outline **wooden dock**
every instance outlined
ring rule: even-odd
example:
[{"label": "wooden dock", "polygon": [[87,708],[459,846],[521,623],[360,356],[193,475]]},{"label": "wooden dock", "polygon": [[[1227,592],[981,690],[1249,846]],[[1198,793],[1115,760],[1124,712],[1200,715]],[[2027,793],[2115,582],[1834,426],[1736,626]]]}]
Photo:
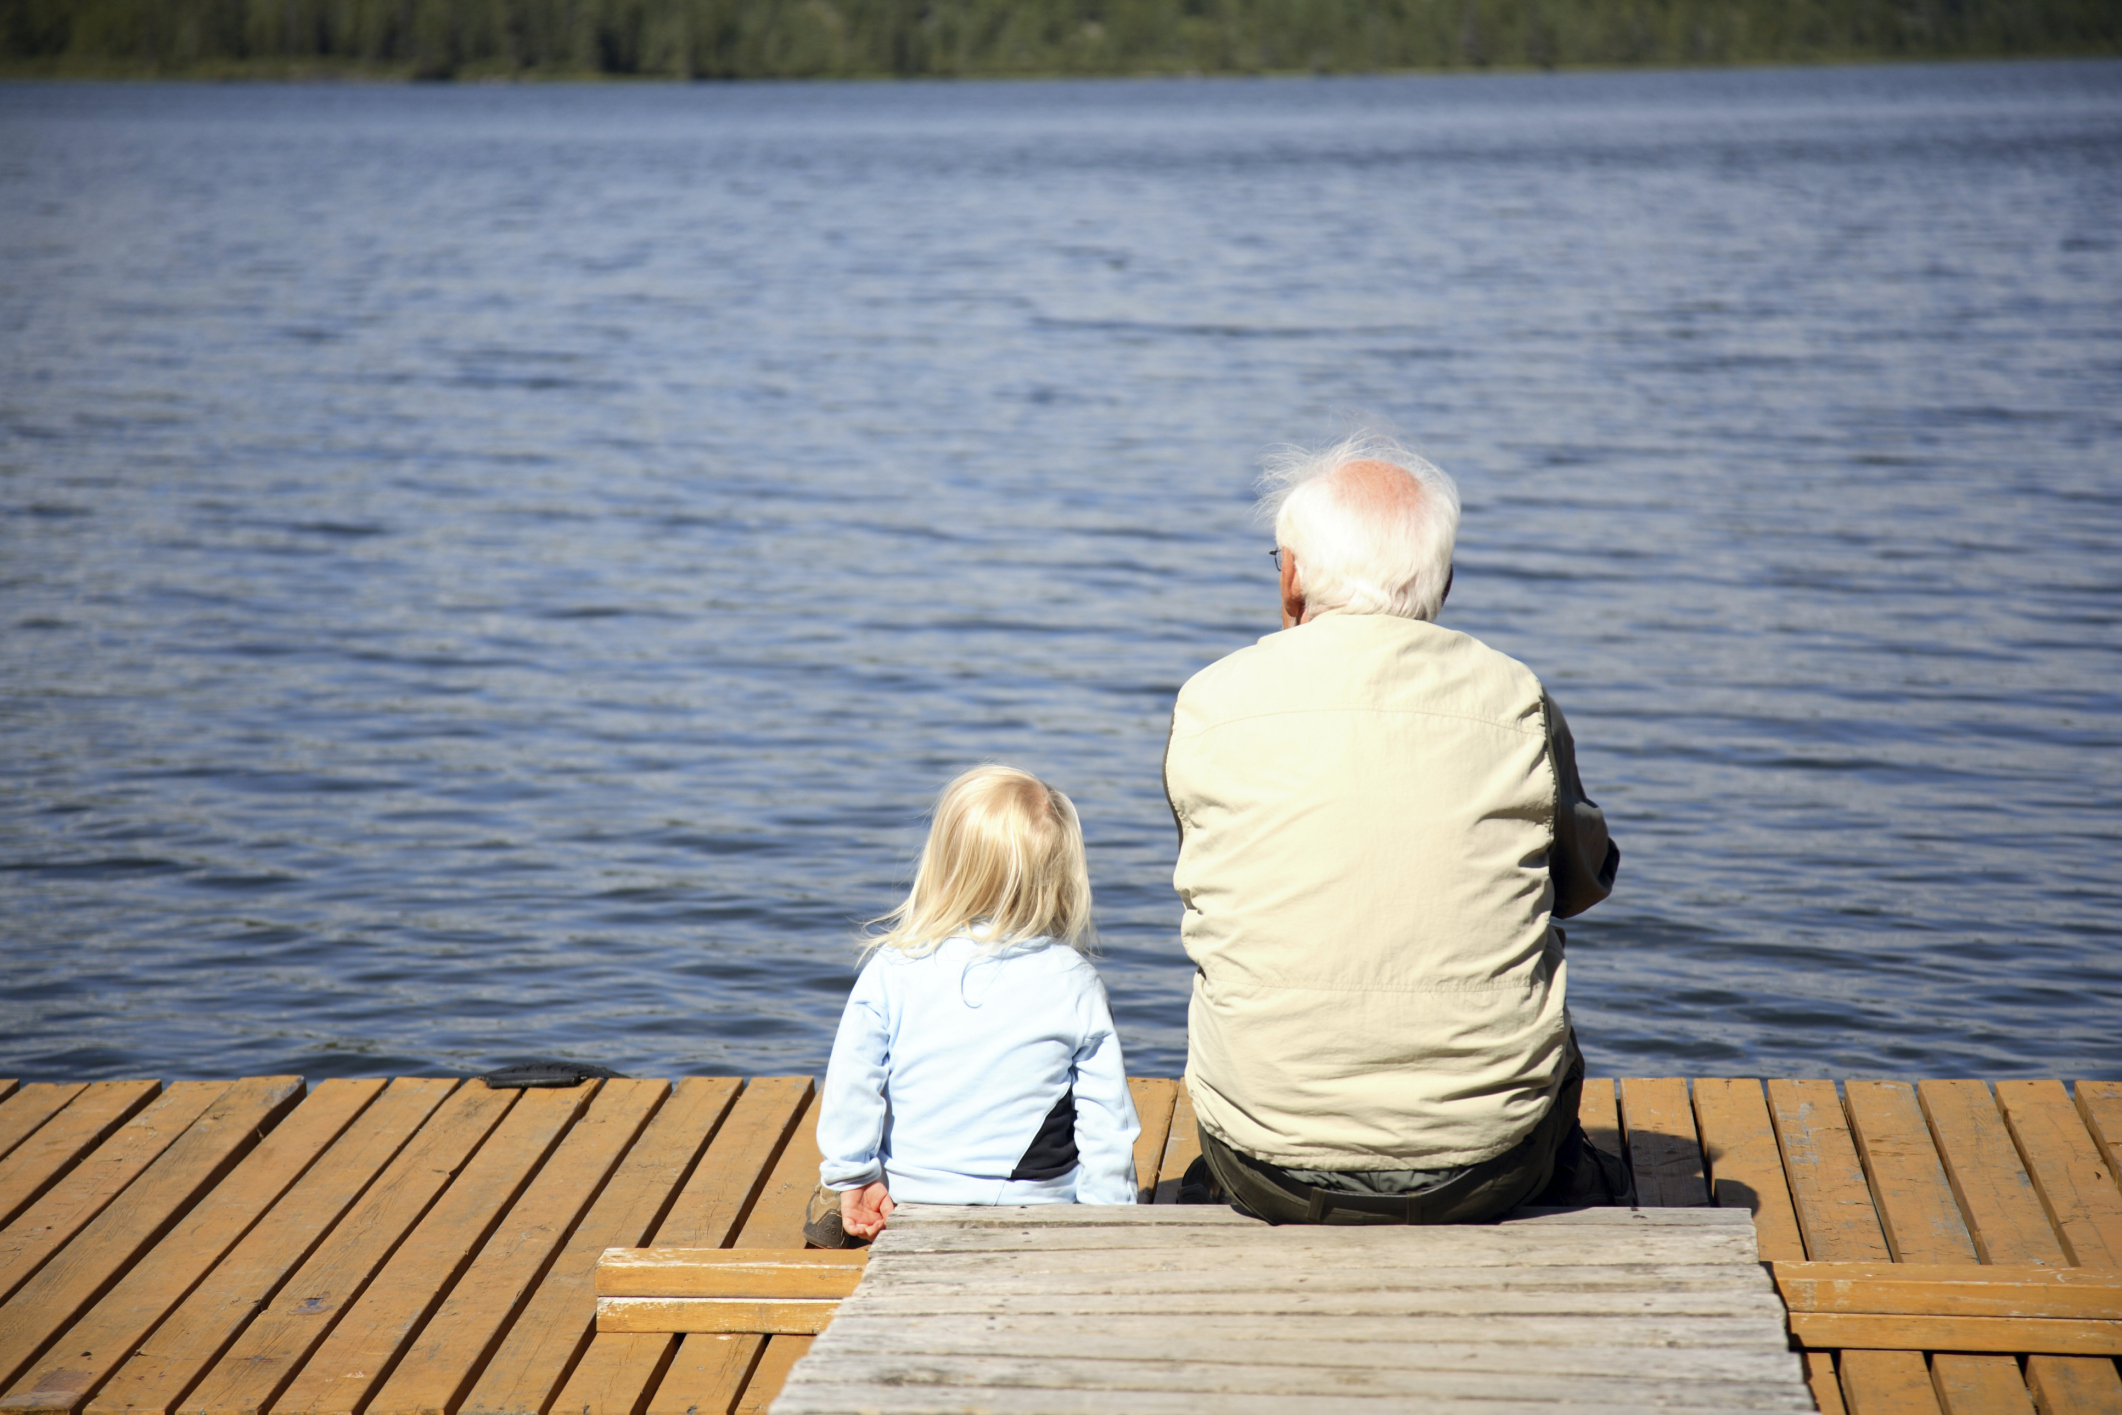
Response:
[{"label": "wooden dock", "polygon": [[[824,1346],[789,1395],[790,1411],[823,1409],[819,1389],[855,1385],[864,1359],[892,1372],[890,1410],[972,1410],[997,1400],[995,1345],[955,1375],[915,1347],[953,1328],[1040,1324],[1005,1274],[1055,1261],[989,1257],[992,1303],[976,1277],[893,1349],[889,1267],[948,1222],[972,1223],[974,1248],[1040,1243],[997,1235],[1072,1228],[1091,1251],[1110,1247],[1092,1214],[907,1215],[837,1333],[597,1331],[594,1270],[607,1248],[800,1249],[804,1203],[816,1181],[815,1094],[809,1078],[617,1080],[562,1090],[501,1091],[454,1079],[332,1080],[270,1077],[218,1082],[0,1085],[0,1415],[726,1415],[767,1409],[815,1338]],[[1821,1407],[1857,1415],[2122,1414],[2122,1312],[2114,1296],[2122,1262],[2122,1082],[1861,1082],[1635,1079],[1586,1085],[1583,1115],[1596,1140],[1629,1156],[1645,1208],[1746,1210]],[[1041,1410],[1320,1409],[1424,1410],[1454,1392],[1499,1412],[1538,1375],[1577,1373],[1587,1404],[1605,1380],[1648,1379],[1613,1342],[1477,1337],[1482,1312],[1427,1316],[1415,1283],[1380,1286],[1375,1321],[1316,1338],[1380,1347],[1347,1365],[1352,1379],[1302,1396],[1285,1388],[1296,1371],[1325,1380],[1316,1359],[1279,1361],[1276,1316],[1230,1328],[1210,1263],[1127,1297],[1137,1322],[1112,1342],[1102,1386]],[[1361,1289],[1361,1262],[1439,1244],[1538,1228],[1542,1219],[1464,1230],[1272,1230],[1205,1207],[1134,1216],[1128,1232],[1186,1230],[1189,1250],[1264,1233],[1291,1288]],[[1779,1358],[1751,1338],[1712,1358],[1715,1315],[1665,1304],[1662,1316],[1696,1328],[1669,1344],[1668,1380],[1640,1408],[1738,1409],[1724,1399]],[[1175,1081],[1136,1080],[1143,1198],[1168,1206],[1195,1151],[1191,1111]],[[1194,1339],[1256,1349],[1254,1394],[1221,1388],[1177,1348]],[[1731,1233],[1723,1214],[1627,1221],[1664,1232]]]}]

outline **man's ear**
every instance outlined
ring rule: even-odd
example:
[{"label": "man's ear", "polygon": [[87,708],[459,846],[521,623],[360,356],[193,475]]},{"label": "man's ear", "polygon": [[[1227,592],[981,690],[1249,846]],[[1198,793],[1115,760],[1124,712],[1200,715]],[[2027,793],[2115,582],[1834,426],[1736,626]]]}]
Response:
[{"label": "man's ear", "polygon": [[1455,574],[1455,566],[1448,567],[1446,584],[1439,598],[1439,609],[1445,604],[1451,590]]},{"label": "man's ear", "polygon": [[1303,622],[1306,609],[1306,597],[1299,586],[1297,558],[1293,551],[1284,547],[1280,575],[1280,594],[1283,625],[1285,629]]}]

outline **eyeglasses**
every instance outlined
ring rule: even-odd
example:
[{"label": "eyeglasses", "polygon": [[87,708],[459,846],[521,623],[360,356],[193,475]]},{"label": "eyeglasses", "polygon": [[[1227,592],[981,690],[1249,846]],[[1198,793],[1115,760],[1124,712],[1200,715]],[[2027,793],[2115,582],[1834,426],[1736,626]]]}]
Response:
[{"label": "eyeglasses", "polygon": [[1282,552],[1282,548],[1279,545],[1269,551],[1268,553],[1273,561],[1278,572],[1281,568],[1280,556]]}]

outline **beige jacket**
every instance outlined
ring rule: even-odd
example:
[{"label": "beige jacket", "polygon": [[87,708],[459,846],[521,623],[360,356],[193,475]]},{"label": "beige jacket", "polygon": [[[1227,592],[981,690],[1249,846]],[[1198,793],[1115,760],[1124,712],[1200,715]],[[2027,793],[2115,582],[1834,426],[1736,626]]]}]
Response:
[{"label": "beige jacket", "polygon": [[1188,1087],[1201,1125],[1233,1148],[1283,1167],[1342,1170],[1453,1169],[1501,1155],[1540,1122],[1563,1078],[1569,1044],[1562,937],[1550,917],[1578,912],[1606,895],[1619,861],[1597,808],[1582,796],[1566,726],[1530,670],[1464,634],[1402,617],[1331,614],[1265,638],[1196,674],[1178,694],[1166,762],[1166,790],[1182,835],[1174,881],[1184,904],[1183,942],[1197,969],[1189,1015]]}]

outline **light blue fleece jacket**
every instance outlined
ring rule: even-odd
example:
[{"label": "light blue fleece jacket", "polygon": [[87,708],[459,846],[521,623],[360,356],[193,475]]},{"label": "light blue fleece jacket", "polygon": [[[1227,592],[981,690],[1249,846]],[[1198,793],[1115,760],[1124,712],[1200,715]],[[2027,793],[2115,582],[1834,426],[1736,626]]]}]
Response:
[{"label": "light blue fleece jacket", "polygon": [[[1131,1149],[1140,1130],[1103,984],[1089,962],[1065,943],[1041,937],[992,952],[960,936],[918,959],[886,947],[872,956],[859,974],[840,1024],[826,1074],[818,1133],[823,1183],[841,1190],[884,1179],[895,1201],[945,1204],[1134,1203],[1137,1195]],[[1010,1180],[1047,1114],[1074,1088],[1077,1169],[1052,1180]]]}]

